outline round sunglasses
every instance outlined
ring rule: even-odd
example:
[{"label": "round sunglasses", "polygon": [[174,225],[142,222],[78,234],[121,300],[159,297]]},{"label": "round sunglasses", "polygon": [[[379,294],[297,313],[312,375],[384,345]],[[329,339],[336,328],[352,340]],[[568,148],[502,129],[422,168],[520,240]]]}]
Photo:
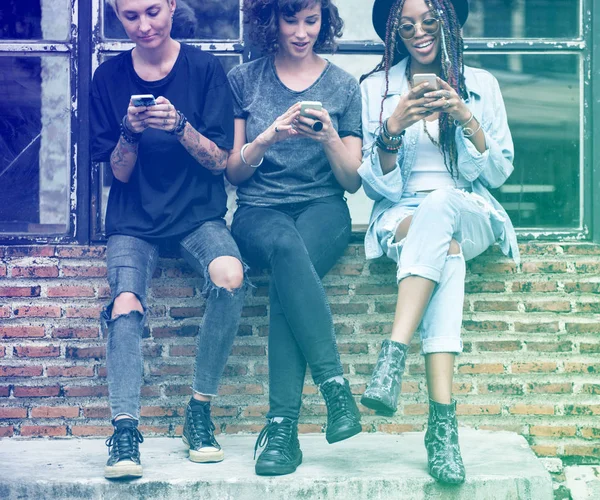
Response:
[{"label": "round sunglasses", "polygon": [[438,32],[439,28],[439,22],[437,18],[432,17],[424,19],[421,23],[412,24],[414,23],[404,23],[399,26],[398,31],[401,38],[405,40],[409,40],[413,38],[416,34],[417,26],[419,26],[423,32],[427,34],[432,35]]}]

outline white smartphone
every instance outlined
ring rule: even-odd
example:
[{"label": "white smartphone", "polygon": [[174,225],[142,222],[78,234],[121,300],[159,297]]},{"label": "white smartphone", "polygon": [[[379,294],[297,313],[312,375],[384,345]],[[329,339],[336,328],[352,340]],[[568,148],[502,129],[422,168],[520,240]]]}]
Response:
[{"label": "white smartphone", "polygon": [[300,113],[303,116],[311,118],[316,118],[306,113],[307,108],[308,109],[312,109],[319,110],[319,112],[322,108],[322,103],[318,101],[302,101],[300,102],[301,106]]},{"label": "white smartphone", "polygon": [[152,106],[156,105],[155,97],[151,94],[141,94],[137,95],[132,95],[131,98],[133,105],[137,107],[142,106]]},{"label": "white smartphone", "polygon": [[420,74],[413,74],[413,87],[416,87],[421,84],[425,82],[429,83],[427,90],[428,91],[438,90],[439,87],[436,75],[431,73],[424,73]]}]

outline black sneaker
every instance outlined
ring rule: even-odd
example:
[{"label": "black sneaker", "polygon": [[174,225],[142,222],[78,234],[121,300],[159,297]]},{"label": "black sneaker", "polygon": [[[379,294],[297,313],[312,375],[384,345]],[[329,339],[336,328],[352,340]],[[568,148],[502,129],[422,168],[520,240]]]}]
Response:
[{"label": "black sneaker", "polygon": [[326,403],[328,413],[327,418],[326,439],[330,444],[347,439],[361,432],[360,415],[357,405],[351,393],[348,381],[344,379],[344,385],[334,380],[322,384],[320,388]]},{"label": "black sneaker", "polygon": [[137,428],[137,424],[135,420],[128,418],[118,420],[114,422],[115,429],[113,435],[104,442],[109,448],[109,458],[106,464],[104,474],[105,478],[110,479],[114,479],[137,478],[142,476],[143,472],[140,460],[139,446],[144,440],[140,432]]},{"label": "black sneaker", "polygon": [[302,462],[302,455],[298,438],[297,421],[287,418],[283,418],[281,422],[277,422],[272,419],[269,422],[262,430],[258,437],[255,447],[254,458],[259,447],[265,446],[255,465],[255,470],[257,475],[283,475],[293,473]]},{"label": "black sneaker", "polygon": [[189,459],[194,462],[202,463],[221,462],[224,458],[224,453],[214,436],[215,427],[211,419],[210,408],[210,402],[200,402],[190,401],[186,407],[185,420],[182,438],[184,443],[189,449]]}]

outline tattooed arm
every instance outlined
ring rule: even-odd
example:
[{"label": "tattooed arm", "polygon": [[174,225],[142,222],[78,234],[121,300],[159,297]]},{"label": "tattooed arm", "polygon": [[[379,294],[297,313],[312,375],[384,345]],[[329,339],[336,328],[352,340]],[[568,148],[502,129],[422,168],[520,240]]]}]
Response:
[{"label": "tattooed arm", "polygon": [[124,140],[123,136],[120,136],[117,145],[111,154],[110,163],[113,174],[115,178],[124,183],[128,182],[132,173],[137,159],[138,151],[138,144],[130,144]]},{"label": "tattooed arm", "polygon": [[214,175],[220,175],[225,169],[227,164],[228,152],[220,148],[214,143],[194,129],[188,122],[185,126],[184,131],[179,140],[185,148],[196,160],[201,166],[209,170]]}]

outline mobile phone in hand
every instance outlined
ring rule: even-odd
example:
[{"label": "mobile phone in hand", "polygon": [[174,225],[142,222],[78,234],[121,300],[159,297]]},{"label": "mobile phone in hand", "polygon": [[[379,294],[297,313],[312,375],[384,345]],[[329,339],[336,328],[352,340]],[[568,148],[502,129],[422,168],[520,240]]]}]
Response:
[{"label": "mobile phone in hand", "polygon": [[425,90],[426,92],[438,90],[439,88],[436,74],[431,73],[419,73],[413,75],[413,87],[416,87],[424,82],[428,82],[429,84]]},{"label": "mobile phone in hand", "polygon": [[303,116],[314,119],[315,117],[307,113],[308,108],[309,109],[322,110],[322,103],[318,101],[301,101],[300,104],[301,105],[300,114]]},{"label": "mobile phone in hand", "polygon": [[156,105],[156,100],[152,94],[141,94],[137,95],[132,95],[131,100],[134,106],[138,107],[143,106],[147,107]]}]

